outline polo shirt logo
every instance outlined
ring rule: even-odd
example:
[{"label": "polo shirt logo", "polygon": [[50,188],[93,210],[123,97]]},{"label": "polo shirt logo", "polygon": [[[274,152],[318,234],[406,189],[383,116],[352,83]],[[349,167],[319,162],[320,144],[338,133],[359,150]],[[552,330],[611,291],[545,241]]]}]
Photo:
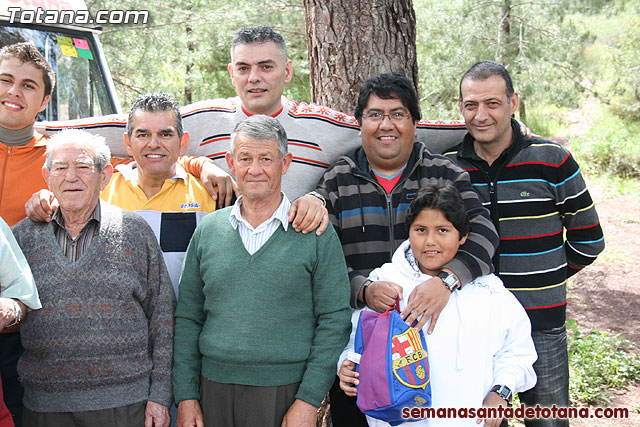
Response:
[{"label": "polo shirt logo", "polygon": [[522,191],[520,194],[521,197],[529,197],[530,195],[530,193],[525,191]]},{"label": "polo shirt logo", "polygon": [[189,203],[184,203],[180,205],[180,208],[183,209],[196,208],[200,208],[201,206],[202,205],[196,202],[191,202]]}]

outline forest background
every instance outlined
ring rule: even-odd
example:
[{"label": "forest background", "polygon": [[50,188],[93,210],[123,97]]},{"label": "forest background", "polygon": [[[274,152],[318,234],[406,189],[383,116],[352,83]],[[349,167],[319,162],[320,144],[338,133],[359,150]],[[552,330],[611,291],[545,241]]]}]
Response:
[{"label": "forest background", "polygon": [[[294,67],[293,81],[285,87],[285,95],[293,100],[313,102],[310,92],[311,67],[307,48],[308,30],[305,15],[312,2],[354,13],[385,13],[402,2],[416,13],[409,23],[415,30],[418,87],[424,119],[462,119],[457,106],[459,77],[477,60],[490,59],[503,63],[511,73],[522,104],[517,116],[536,133],[568,146],[581,165],[602,221],[608,247],[593,266],[576,276],[569,284],[569,315],[572,405],[622,406],[630,410],[628,420],[586,420],[571,425],[640,426],[640,358],[640,277],[637,241],[640,234],[640,0],[395,0],[329,0],[323,1],[305,0],[130,0],[125,3],[128,10],[150,10],[150,23],[104,26],[101,39],[124,111],[128,111],[130,102],[140,93],[158,91],[169,93],[183,105],[206,99],[236,96],[228,75],[229,47],[234,30],[246,25],[272,25],[285,37]],[[90,11],[123,9],[121,0],[87,0]],[[359,28],[363,42],[370,38],[373,28]],[[329,87],[325,90],[340,94],[342,87]],[[345,92],[346,106],[353,101]],[[395,31],[392,23],[385,31]],[[353,108],[341,108],[352,114]]]}]

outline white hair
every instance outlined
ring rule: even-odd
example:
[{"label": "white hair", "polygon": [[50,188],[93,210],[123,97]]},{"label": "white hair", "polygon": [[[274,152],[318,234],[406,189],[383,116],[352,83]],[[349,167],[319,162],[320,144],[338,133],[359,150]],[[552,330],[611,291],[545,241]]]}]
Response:
[{"label": "white hair", "polygon": [[110,149],[102,136],[94,135],[83,130],[77,129],[66,129],[56,134],[48,140],[47,147],[47,155],[45,165],[47,170],[51,171],[52,165],[52,152],[55,147],[67,144],[73,144],[82,147],[90,148],[93,152],[94,156],[94,165],[100,173],[110,161],[111,157]]}]

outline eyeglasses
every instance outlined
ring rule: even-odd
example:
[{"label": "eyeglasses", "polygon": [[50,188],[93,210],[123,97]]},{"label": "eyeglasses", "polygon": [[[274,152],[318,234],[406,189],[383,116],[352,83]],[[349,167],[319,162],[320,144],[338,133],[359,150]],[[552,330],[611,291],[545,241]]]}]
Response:
[{"label": "eyeglasses", "polygon": [[370,112],[364,115],[363,114],[363,118],[371,122],[375,123],[379,123],[383,121],[385,117],[389,117],[390,121],[397,123],[402,122],[402,121],[411,117],[410,113],[400,111],[396,111],[388,114],[384,114],[380,112]]}]

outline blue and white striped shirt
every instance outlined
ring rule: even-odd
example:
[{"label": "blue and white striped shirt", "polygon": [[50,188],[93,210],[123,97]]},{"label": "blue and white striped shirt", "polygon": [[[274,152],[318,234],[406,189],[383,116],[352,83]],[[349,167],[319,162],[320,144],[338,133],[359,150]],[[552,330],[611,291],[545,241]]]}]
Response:
[{"label": "blue and white striped shirt", "polygon": [[234,205],[230,214],[229,219],[233,228],[238,230],[242,241],[248,253],[252,255],[256,253],[273,234],[281,223],[283,228],[286,231],[288,227],[288,214],[291,204],[287,197],[281,191],[282,197],[282,201],[271,217],[255,228],[250,225],[242,216],[241,212],[242,196],[239,197]]}]

